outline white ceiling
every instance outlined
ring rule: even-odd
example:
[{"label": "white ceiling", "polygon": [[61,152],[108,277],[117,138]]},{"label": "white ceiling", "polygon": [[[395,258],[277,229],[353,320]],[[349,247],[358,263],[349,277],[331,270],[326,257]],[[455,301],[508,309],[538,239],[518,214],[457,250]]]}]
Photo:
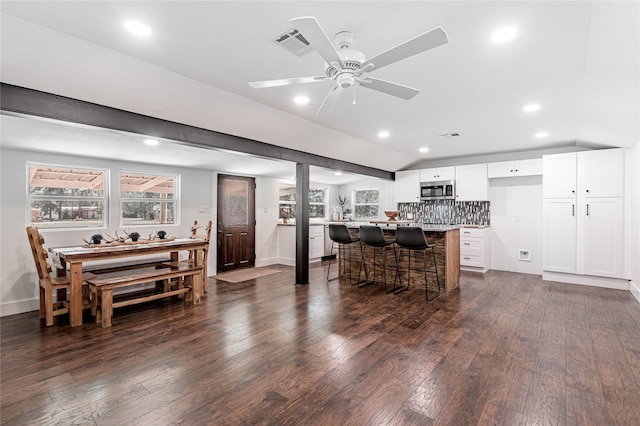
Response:
[{"label": "white ceiling", "polygon": [[[640,141],[640,5],[637,1],[497,2],[471,1],[249,2],[142,2],[26,2],[2,1],[1,81],[27,87],[391,171],[402,169],[421,161],[567,146],[579,143],[631,147]],[[375,77],[423,90],[409,102],[366,89],[357,90],[357,106],[351,103],[351,93],[345,93],[332,114],[318,117],[315,113],[333,83],[328,82],[263,89],[250,89],[249,81],[323,74],[323,61],[316,51],[299,58],[269,41],[278,33],[289,28],[289,18],[314,15],[330,36],[345,29],[355,32],[354,46],[369,58],[439,25],[448,35],[450,43],[370,73]],[[181,159],[188,166],[211,168],[220,165],[186,147],[164,147],[156,161]],[[123,31],[123,21],[136,18],[150,25],[154,34],[147,39],[136,39]],[[490,42],[491,32],[505,25],[516,25],[520,31],[512,42],[499,45]],[[122,149],[112,134],[108,142],[91,149],[94,156],[108,156],[106,146]],[[302,93],[309,95],[311,103],[303,108],[292,104],[292,97]],[[529,102],[539,102],[543,107],[535,114],[523,114],[522,107]],[[51,141],[28,149],[65,149]],[[381,142],[375,134],[385,128],[392,136]],[[459,131],[459,138],[443,139],[438,135]],[[550,133],[543,141],[533,137],[541,130]],[[8,136],[3,116],[3,146]],[[425,155],[417,152],[423,145],[430,149]],[[21,132],[26,127],[12,122]]]}]

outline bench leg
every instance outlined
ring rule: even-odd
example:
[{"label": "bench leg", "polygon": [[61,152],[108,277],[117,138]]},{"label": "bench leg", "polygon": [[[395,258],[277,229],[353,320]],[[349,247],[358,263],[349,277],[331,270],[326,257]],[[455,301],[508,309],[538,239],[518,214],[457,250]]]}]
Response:
[{"label": "bench leg", "polygon": [[101,323],[102,327],[112,327],[113,303],[113,294],[111,289],[105,289],[100,291],[101,295],[101,303],[100,307],[101,317]]}]

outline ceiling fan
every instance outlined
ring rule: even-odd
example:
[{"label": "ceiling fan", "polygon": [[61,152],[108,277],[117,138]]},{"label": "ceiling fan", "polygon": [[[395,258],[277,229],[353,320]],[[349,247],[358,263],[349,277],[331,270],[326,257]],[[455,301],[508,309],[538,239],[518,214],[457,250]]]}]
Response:
[{"label": "ceiling fan", "polygon": [[343,31],[336,34],[335,39],[338,49],[334,46],[314,16],[289,19],[300,33],[321,56],[325,61],[325,74],[318,76],[290,78],[252,82],[248,84],[253,88],[262,88],[282,86],[295,84],[320,82],[328,80],[335,80],[337,84],[330,90],[316,114],[327,114],[331,112],[337,103],[340,96],[345,89],[358,85],[407,100],[418,94],[421,90],[368,76],[367,73],[371,72],[401,60],[447,43],[448,39],[446,33],[439,27],[431,30],[384,52],[370,59],[366,59],[363,53],[350,47],[354,38],[351,32]]}]

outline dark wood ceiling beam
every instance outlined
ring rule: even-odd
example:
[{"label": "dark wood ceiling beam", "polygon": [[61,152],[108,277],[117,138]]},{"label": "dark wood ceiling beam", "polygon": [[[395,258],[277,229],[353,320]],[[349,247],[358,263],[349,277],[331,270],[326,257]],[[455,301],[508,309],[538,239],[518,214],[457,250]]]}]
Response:
[{"label": "dark wood ceiling beam", "polygon": [[4,112],[9,112],[122,131],[154,137],[169,139],[189,146],[210,149],[223,149],[251,154],[263,157],[311,165],[351,173],[392,180],[396,177],[392,172],[335,159],[236,136],[165,120],[92,103],[9,84],[1,83],[0,90],[0,109]]}]

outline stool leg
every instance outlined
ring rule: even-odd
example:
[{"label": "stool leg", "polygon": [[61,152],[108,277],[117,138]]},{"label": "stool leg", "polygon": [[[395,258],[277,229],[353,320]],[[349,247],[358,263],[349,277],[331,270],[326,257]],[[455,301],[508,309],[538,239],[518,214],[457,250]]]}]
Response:
[{"label": "stool leg", "polygon": [[340,245],[338,245],[338,255],[336,256],[338,263],[338,276],[330,279],[329,276],[330,276],[330,272],[334,247],[335,242],[332,242],[330,253],[328,269],[327,274],[327,282],[329,282],[340,278],[340,255],[339,257],[340,251]]},{"label": "stool leg", "polygon": [[401,260],[402,250],[401,246],[398,251],[398,255],[396,259],[396,276],[400,284],[400,287],[396,289],[395,286],[395,279],[394,282],[394,287],[392,290],[394,294],[397,294],[408,289],[410,284],[410,274],[411,254],[411,250],[408,250],[408,268],[407,285],[403,287],[399,270],[400,266],[399,261]]},{"label": "stool leg", "polygon": [[[434,266],[434,271],[436,275],[436,281],[438,289],[437,295],[430,299],[429,300],[428,291],[428,286],[426,286],[426,295],[427,301],[429,301],[433,300],[439,296],[440,294],[441,288],[439,282],[439,277],[437,269],[437,265],[435,255],[435,251],[433,246],[432,245],[431,249]],[[425,251],[425,272],[426,270],[426,249]],[[426,278],[426,271],[425,273],[425,280]]]}]

